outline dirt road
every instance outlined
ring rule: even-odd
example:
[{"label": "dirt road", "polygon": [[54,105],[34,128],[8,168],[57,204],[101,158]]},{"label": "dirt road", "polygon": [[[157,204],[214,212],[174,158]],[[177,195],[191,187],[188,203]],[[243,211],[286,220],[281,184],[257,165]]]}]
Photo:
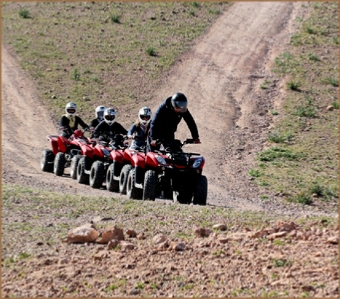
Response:
[{"label": "dirt road", "polygon": [[[282,96],[279,84],[272,87],[269,92],[264,92],[259,87],[264,80],[279,82],[269,71],[274,57],[280,52],[280,48],[287,40],[294,27],[293,23],[296,17],[308,13],[300,2],[239,2],[232,6],[193,47],[191,51],[184,54],[168,74],[164,74],[162,87],[154,92],[149,104],[154,110],[165,97],[181,90],[188,96],[190,110],[197,122],[202,145],[191,145],[186,148],[200,153],[206,158],[205,174],[208,178],[209,185],[208,204],[252,210],[276,210],[282,212],[280,205],[259,200],[260,191],[252,182],[247,174],[254,162],[255,154],[264,147],[268,130],[273,123],[268,110],[281,100]],[[42,149],[50,148],[45,135],[57,133],[57,126],[49,116],[50,114],[40,103],[33,84],[20,69],[15,59],[3,44],[2,51],[2,167],[3,182],[11,182],[30,185],[49,190],[78,194],[112,196],[109,192],[78,184],[67,176],[59,177],[40,171],[39,160]],[[190,136],[186,124],[181,122],[177,136],[182,139]],[[292,208],[292,213],[300,212],[301,208]],[[289,213],[286,206],[282,209]],[[308,213],[305,208],[303,213]]]}]

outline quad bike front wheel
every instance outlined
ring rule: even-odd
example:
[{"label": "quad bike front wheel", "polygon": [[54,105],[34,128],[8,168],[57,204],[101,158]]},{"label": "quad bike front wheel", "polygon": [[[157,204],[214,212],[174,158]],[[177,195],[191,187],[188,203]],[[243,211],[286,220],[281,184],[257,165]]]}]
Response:
[{"label": "quad bike front wheel", "polygon": [[107,190],[111,191],[112,192],[118,192],[119,190],[119,181],[115,180],[114,179],[114,165],[112,162],[108,168],[106,175],[106,186]]},{"label": "quad bike front wheel", "polygon": [[131,169],[128,175],[126,187],[126,193],[128,198],[131,199],[142,199],[143,191],[143,189],[137,188],[135,185],[136,177],[135,173],[135,169]]},{"label": "quad bike front wheel", "polygon": [[55,157],[54,162],[54,170],[53,170],[55,175],[58,176],[62,176],[64,174],[64,170],[66,162],[65,154],[61,152],[58,152]]},{"label": "quad bike front wheel", "polygon": [[77,168],[80,158],[82,158],[82,155],[74,155],[76,156],[72,157],[71,161],[70,170],[70,177],[73,179],[77,179]]},{"label": "quad bike front wheel", "polygon": [[48,149],[44,149],[46,150],[43,150],[40,161],[41,170],[45,172],[53,172],[54,164],[54,155],[52,151]]},{"label": "quad bike front wheel", "polygon": [[104,164],[102,161],[96,161],[92,164],[91,168],[89,180],[89,183],[92,188],[99,188],[101,187],[104,180],[105,173]]},{"label": "quad bike front wheel", "polygon": [[194,188],[193,204],[198,205],[206,205],[208,189],[208,184],[207,177],[202,175],[201,175],[198,180],[195,189]]},{"label": "quad bike front wheel", "polygon": [[157,175],[155,171],[153,170],[148,170],[145,172],[144,183],[144,188],[142,200],[150,200],[154,201],[156,197],[157,179]]},{"label": "quad bike front wheel", "polygon": [[83,184],[88,184],[89,182],[89,175],[85,173],[85,157],[81,157],[78,163],[77,170],[77,179],[78,183]]},{"label": "quad bike front wheel", "polygon": [[127,181],[129,173],[132,169],[133,167],[129,164],[125,164],[122,169],[120,174],[119,185],[119,192],[122,194],[126,194],[126,189]]}]

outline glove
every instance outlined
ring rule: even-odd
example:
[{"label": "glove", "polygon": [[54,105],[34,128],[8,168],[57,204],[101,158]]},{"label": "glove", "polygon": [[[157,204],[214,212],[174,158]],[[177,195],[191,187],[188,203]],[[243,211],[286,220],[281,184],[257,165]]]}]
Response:
[{"label": "glove", "polygon": [[201,142],[199,138],[195,138],[197,139],[194,139],[194,143],[196,144],[200,144]]}]

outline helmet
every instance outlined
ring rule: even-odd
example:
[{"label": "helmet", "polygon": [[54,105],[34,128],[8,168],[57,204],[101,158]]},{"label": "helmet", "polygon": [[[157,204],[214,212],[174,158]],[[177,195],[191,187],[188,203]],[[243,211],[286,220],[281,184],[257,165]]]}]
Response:
[{"label": "helmet", "polygon": [[74,102],[70,102],[66,105],[65,110],[67,115],[70,116],[74,116],[76,114],[77,110],[77,106]]},{"label": "helmet", "polygon": [[152,113],[151,109],[148,107],[142,107],[139,111],[138,116],[139,120],[143,125],[147,125],[150,122]]},{"label": "helmet", "polygon": [[115,121],[116,116],[116,112],[114,108],[107,108],[104,112],[104,120],[107,124],[112,125]]},{"label": "helmet", "polygon": [[178,92],[174,94],[171,99],[171,102],[175,112],[179,113],[183,113],[187,111],[187,106],[188,102],[186,96],[182,93]]},{"label": "helmet", "polygon": [[100,119],[101,120],[105,119],[104,118],[104,112],[106,108],[103,106],[98,106],[97,108],[96,106],[95,112],[96,118]]}]

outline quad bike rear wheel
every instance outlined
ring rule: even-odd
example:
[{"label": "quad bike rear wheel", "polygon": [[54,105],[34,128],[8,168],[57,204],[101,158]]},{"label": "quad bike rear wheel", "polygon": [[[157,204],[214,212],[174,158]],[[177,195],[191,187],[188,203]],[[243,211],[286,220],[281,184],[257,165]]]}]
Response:
[{"label": "quad bike rear wheel", "polygon": [[125,164],[122,169],[120,174],[119,185],[119,192],[122,194],[126,194],[126,189],[127,181],[129,173],[132,169],[133,167],[129,164]]},{"label": "quad bike rear wheel", "polygon": [[197,182],[197,184],[194,190],[193,203],[196,205],[206,205],[208,189],[208,184],[207,177],[202,175],[203,176],[200,176]]},{"label": "quad bike rear wheel", "polygon": [[131,199],[142,199],[143,191],[142,189],[135,187],[136,176],[135,173],[135,169],[131,169],[128,175],[126,187],[126,193],[128,198]]},{"label": "quad bike rear wheel", "polygon": [[191,202],[192,196],[192,192],[191,192],[187,190],[184,190],[180,192],[176,191],[173,191],[173,198],[174,202],[177,202],[183,204],[190,204]]},{"label": "quad bike rear wheel", "polygon": [[65,154],[61,152],[58,152],[55,157],[54,162],[54,174],[57,176],[62,176],[64,174],[64,170],[66,162]]},{"label": "quad bike rear wheel", "polygon": [[104,163],[101,161],[96,161],[92,164],[91,168],[89,180],[89,183],[92,188],[99,188],[101,187],[104,180],[105,174]]},{"label": "quad bike rear wheel", "polygon": [[106,186],[107,190],[111,191],[112,192],[118,192],[119,190],[119,181],[115,180],[114,179],[114,165],[112,162],[108,168],[106,175]]},{"label": "quad bike rear wheel", "polygon": [[82,156],[83,155],[74,155],[76,156],[72,157],[71,161],[70,170],[70,177],[73,179],[77,179],[77,168],[79,161]]},{"label": "quad bike rear wheel", "polygon": [[145,172],[144,183],[144,188],[142,200],[150,200],[154,201],[156,197],[157,180],[157,176],[155,171],[153,170],[148,170]]},{"label": "quad bike rear wheel", "polygon": [[45,172],[53,172],[54,164],[54,155],[52,151],[48,149],[44,149],[41,156],[40,162],[41,170]]},{"label": "quad bike rear wheel", "polygon": [[85,157],[81,157],[78,163],[77,170],[77,179],[78,183],[83,184],[88,184],[89,182],[89,175],[85,173]]}]

